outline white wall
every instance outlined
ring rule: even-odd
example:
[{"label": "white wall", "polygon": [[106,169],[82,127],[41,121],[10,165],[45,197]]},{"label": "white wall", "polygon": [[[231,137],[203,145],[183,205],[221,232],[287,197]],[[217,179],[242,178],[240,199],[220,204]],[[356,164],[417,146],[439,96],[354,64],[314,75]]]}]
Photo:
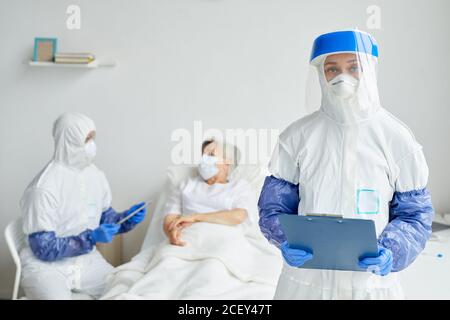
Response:
[{"label": "white wall", "polygon": [[[113,190],[115,208],[121,209],[138,200],[156,196],[165,178],[165,169],[170,164],[171,134],[174,129],[183,127],[192,130],[194,120],[201,120],[206,128],[283,128],[303,114],[304,90],[308,68],[307,61],[312,41],[317,34],[342,28],[355,27],[366,30],[367,5],[378,4],[382,11],[382,30],[369,30],[378,40],[381,52],[380,89],[384,106],[409,125],[424,148],[430,167],[430,186],[436,210],[450,212],[448,192],[450,188],[449,148],[450,90],[449,82],[450,62],[449,20],[450,4],[447,0],[419,1],[404,0],[388,1],[368,1],[220,0],[161,0],[157,1],[65,0],[0,0],[0,230],[19,214],[18,205],[21,194],[29,181],[48,161],[52,153],[51,125],[54,119],[64,111],[84,112],[95,120],[98,128],[98,165],[106,172]],[[99,55],[110,56],[120,61],[117,68],[92,70],[31,68],[22,62],[30,57],[35,36],[58,36],[61,51],[91,51]],[[12,285],[13,265],[2,238],[0,244],[0,296],[7,296]],[[77,3],[82,8],[82,29],[77,31],[66,30],[66,6]],[[125,236],[124,255],[127,260],[137,252],[146,226],[141,226],[138,230]]]}]

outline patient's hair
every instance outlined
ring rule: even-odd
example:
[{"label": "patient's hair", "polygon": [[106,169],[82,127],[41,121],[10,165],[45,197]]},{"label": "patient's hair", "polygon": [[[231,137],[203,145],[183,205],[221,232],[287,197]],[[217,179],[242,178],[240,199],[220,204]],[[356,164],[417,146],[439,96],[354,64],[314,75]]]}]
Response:
[{"label": "patient's hair", "polygon": [[204,141],[203,141],[201,149],[202,154],[203,154],[206,147],[210,144],[214,142],[215,142],[214,138],[210,138],[208,139]]}]

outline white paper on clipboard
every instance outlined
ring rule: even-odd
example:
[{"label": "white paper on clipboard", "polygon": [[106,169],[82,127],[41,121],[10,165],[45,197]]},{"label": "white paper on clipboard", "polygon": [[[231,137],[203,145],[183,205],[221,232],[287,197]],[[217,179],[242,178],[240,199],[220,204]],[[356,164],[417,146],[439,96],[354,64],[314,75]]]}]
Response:
[{"label": "white paper on clipboard", "polygon": [[130,214],[125,217],[118,222],[116,223],[119,225],[125,222],[132,217],[138,213],[138,212],[147,207],[151,204],[152,201],[151,200],[146,202],[142,206],[138,208]]}]

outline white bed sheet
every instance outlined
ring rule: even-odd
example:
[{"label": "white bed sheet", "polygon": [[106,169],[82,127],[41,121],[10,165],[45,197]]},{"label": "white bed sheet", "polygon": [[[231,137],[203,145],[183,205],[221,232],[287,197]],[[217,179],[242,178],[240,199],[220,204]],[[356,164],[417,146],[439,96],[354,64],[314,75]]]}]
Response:
[{"label": "white bed sheet", "polygon": [[228,226],[216,224],[197,223],[184,230],[184,239],[187,244],[183,247],[170,245],[167,240],[158,245],[152,245],[133,258],[132,261],[115,269],[112,275],[108,277],[108,289],[102,299],[226,299],[265,300],[273,298],[282,264],[279,252],[276,248],[267,244],[264,238],[252,238],[245,236],[237,226]]},{"label": "white bed sheet", "polygon": [[[140,252],[132,261],[117,268],[109,279],[109,287],[103,299],[259,299],[272,299],[282,267],[282,258],[279,250],[269,244],[261,234],[249,237],[243,235],[239,228],[217,225],[198,223],[186,229],[184,235],[188,247],[180,247],[169,245],[162,228],[165,205],[172,189],[182,181],[197,174],[196,169],[191,167],[175,167],[168,168],[168,180],[151,211],[151,220]],[[260,192],[267,172],[264,166],[239,166],[233,173],[230,179],[244,179],[249,183],[257,196]],[[259,220],[257,215],[254,219]]]}]

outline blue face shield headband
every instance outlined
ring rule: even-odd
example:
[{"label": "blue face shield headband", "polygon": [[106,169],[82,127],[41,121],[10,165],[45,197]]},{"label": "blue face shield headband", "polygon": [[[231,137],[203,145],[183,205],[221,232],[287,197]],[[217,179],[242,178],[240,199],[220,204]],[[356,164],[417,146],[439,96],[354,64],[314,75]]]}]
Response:
[{"label": "blue face shield headband", "polygon": [[318,37],[314,42],[310,59],[310,62],[321,55],[334,53],[347,52],[360,52],[368,54],[378,58],[378,46],[375,39],[369,34],[362,32],[348,30],[350,31],[340,31],[324,34]]}]

